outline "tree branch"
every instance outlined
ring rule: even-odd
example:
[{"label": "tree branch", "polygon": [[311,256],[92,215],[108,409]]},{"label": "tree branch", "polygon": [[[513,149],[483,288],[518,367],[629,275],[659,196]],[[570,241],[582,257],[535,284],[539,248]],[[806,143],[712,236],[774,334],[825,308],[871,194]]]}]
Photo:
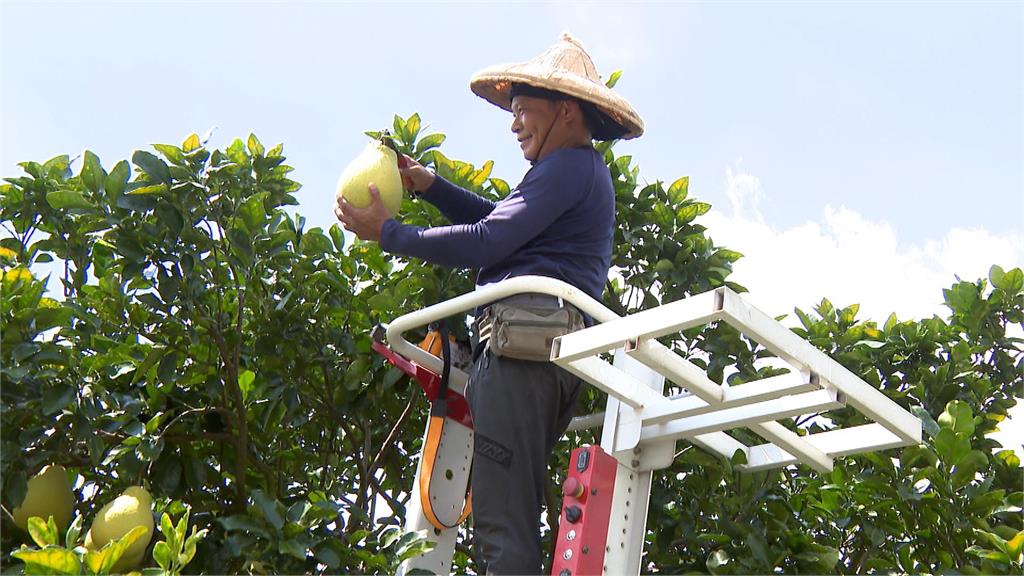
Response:
[{"label": "tree branch", "polygon": [[393,426],[380,449],[374,457],[369,466],[368,472],[372,475],[386,451],[396,442],[398,433],[411,413],[414,402],[415,396],[411,395],[409,401],[399,419]]}]

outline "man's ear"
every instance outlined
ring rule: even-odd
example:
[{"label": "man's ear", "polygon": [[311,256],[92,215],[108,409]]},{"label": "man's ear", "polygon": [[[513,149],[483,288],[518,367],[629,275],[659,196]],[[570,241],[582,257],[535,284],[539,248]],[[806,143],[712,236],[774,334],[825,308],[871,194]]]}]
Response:
[{"label": "man's ear", "polygon": [[567,125],[573,125],[578,124],[585,127],[588,125],[584,116],[582,108],[578,100],[562,100],[563,105],[560,115]]},{"label": "man's ear", "polygon": [[582,111],[577,100],[566,99],[561,101],[565,105],[562,110],[562,114],[565,119],[570,121],[582,115]]}]

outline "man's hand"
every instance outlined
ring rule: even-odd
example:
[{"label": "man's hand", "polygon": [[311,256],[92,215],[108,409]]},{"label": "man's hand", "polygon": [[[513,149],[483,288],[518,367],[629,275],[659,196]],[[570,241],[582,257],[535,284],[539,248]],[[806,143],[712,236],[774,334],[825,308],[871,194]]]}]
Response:
[{"label": "man's hand", "polygon": [[399,170],[405,188],[411,192],[422,192],[428,189],[433,183],[435,179],[435,174],[415,161],[410,157],[403,154],[398,158]]},{"label": "man's hand", "polygon": [[368,187],[371,198],[371,204],[364,208],[355,207],[339,195],[337,202],[334,213],[345,229],[352,232],[361,239],[380,242],[383,224],[392,217],[381,200],[379,191],[375,184],[371,182]]}]

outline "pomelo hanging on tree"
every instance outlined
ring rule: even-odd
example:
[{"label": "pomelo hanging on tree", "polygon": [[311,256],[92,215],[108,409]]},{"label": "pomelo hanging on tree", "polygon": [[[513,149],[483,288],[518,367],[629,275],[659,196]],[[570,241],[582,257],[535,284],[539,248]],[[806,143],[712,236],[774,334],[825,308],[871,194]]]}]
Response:
[{"label": "pomelo hanging on tree", "polygon": [[39,473],[28,481],[26,494],[21,504],[13,509],[12,514],[17,525],[23,530],[27,530],[28,518],[33,517],[40,517],[45,521],[52,515],[59,531],[66,530],[71,521],[75,498],[74,493],[65,468],[60,465],[47,465]]},{"label": "pomelo hanging on tree", "polygon": [[119,539],[137,526],[146,528],[146,533],[132,543],[113,567],[112,573],[125,572],[141,564],[154,531],[154,521],[151,509],[153,501],[149,492],[141,486],[131,486],[119,496],[101,508],[97,513],[85,538],[85,547],[90,550],[99,550],[108,543]]}]

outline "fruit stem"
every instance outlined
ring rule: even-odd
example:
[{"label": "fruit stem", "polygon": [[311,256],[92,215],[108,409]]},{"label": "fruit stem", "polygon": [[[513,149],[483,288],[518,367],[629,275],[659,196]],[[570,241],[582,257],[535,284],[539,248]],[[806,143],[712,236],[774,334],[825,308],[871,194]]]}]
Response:
[{"label": "fruit stem", "polygon": [[401,157],[401,153],[398,149],[388,129],[381,130],[379,141],[384,145],[391,149],[397,154]]}]

